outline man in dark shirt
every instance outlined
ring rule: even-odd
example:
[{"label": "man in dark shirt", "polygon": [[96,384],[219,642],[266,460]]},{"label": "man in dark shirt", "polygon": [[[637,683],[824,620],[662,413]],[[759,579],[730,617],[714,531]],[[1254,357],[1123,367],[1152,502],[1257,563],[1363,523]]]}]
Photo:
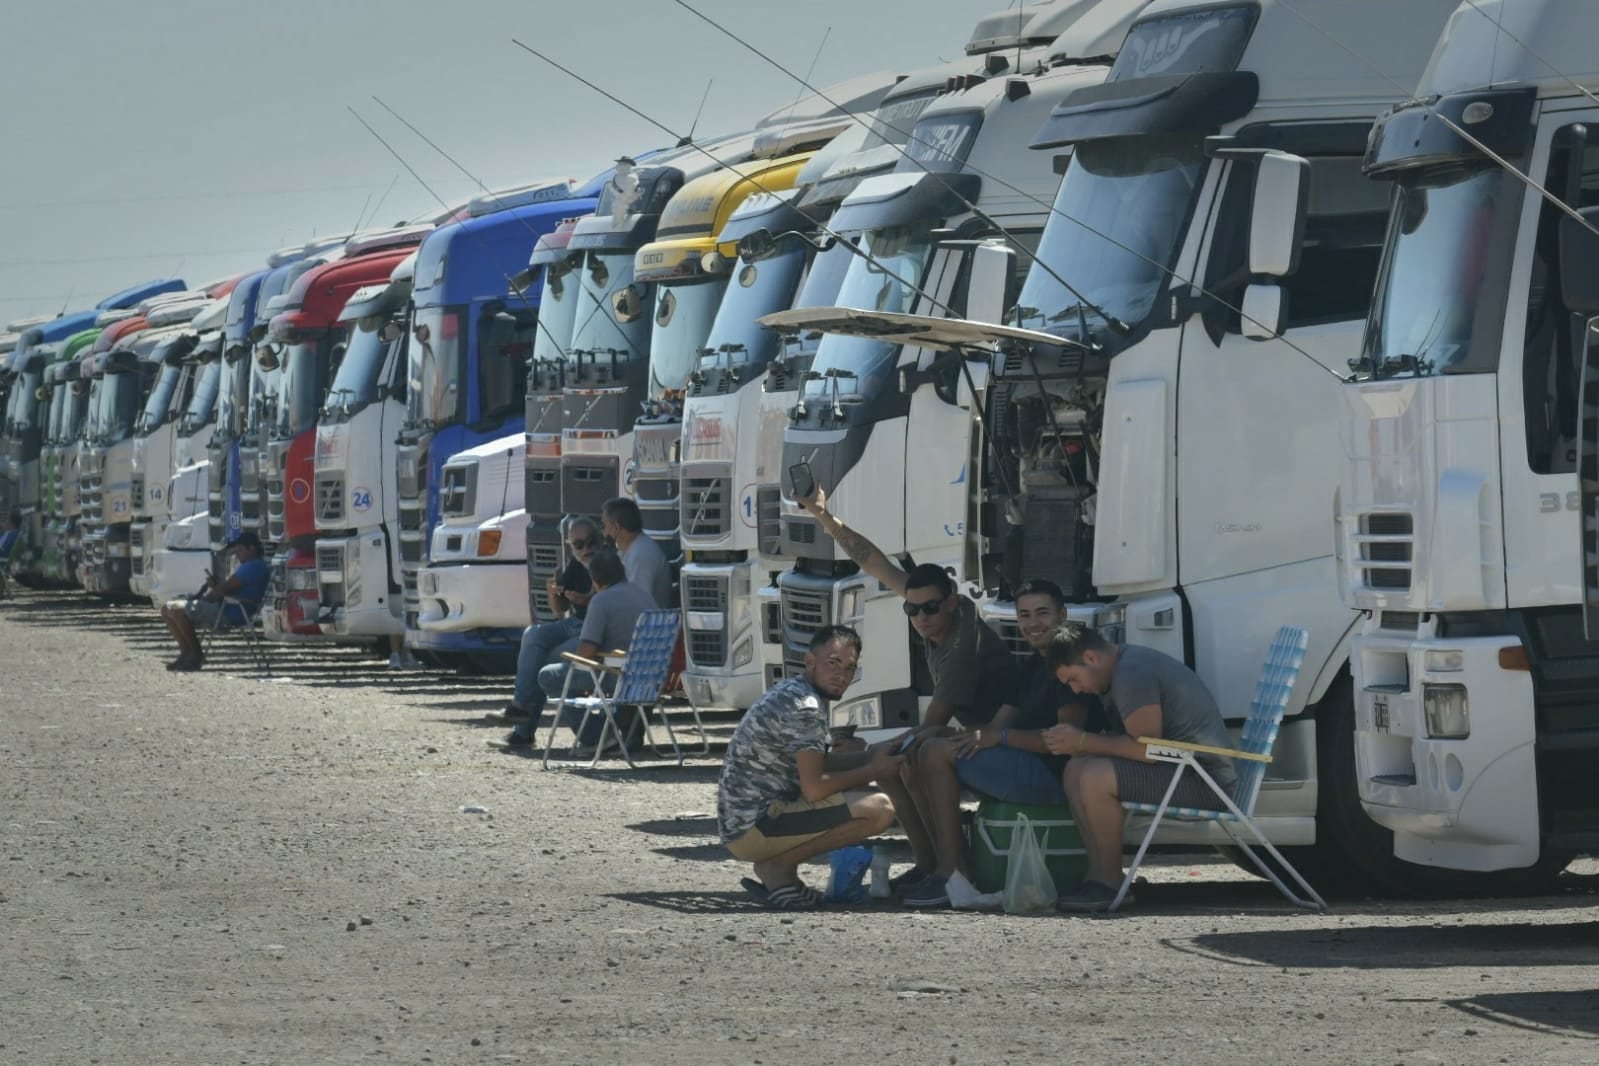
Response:
[{"label": "man in dark shirt", "polygon": [[[949,575],[939,565],[923,564],[904,570],[864,537],[827,510],[825,491],[818,485],[814,495],[797,501],[866,573],[902,596],[911,625],[913,681],[919,696],[931,697],[920,725],[908,735],[883,742],[909,758],[899,780],[878,782],[892,801],[915,857],[915,869],[895,880],[901,890],[947,863],[952,872],[961,848],[957,787],[953,809],[944,797],[927,794],[916,778],[920,747],[930,739],[954,733],[951,720],[971,731],[990,721],[1011,688],[1012,659],[1002,639],[978,617],[975,604],[958,593]],[[927,904],[948,903],[946,895]]]},{"label": "man in dark shirt", "polygon": [[552,662],[560,662],[561,652],[576,650],[592,589],[587,563],[601,543],[600,528],[592,519],[580,516],[568,522],[565,537],[570,556],[563,573],[551,575],[546,584],[547,603],[556,620],[545,623],[535,623],[524,629],[519,650],[513,698],[503,711],[486,715],[491,721],[506,722],[536,721],[548,698],[538,683],[539,672]]},{"label": "man in dark shirt", "polygon": [[[167,666],[170,671],[188,672],[202,669],[204,655],[196,626],[212,630],[220,619],[225,626],[249,624],[245,611],[252,615],[257,611],[270,583],[270,568],[262,557],[263,547],[256,533],[245,531],[227,545],[235,554],[238,564],[226,581],[217,582],[209,578],[201,593],[190,599],[169,601],[161,610],[161,616],[179,645],[179,657]],[[243,607],[223,602],[229,598],[236,599]]]}]

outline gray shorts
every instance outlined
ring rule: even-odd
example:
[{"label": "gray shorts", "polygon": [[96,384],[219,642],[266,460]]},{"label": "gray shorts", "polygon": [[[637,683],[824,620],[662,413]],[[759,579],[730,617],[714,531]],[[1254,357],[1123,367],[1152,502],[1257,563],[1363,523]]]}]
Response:
[{"label": "gray shorts", "polygon": [[[208,630],[217,627],[218,620],[223,614],[226,604],[201,597],[189,601],[184,608],[185,612],[194,623],[197,629]],[[225,620],[220,623],[224,626],[232,624],[230,620]]]}]

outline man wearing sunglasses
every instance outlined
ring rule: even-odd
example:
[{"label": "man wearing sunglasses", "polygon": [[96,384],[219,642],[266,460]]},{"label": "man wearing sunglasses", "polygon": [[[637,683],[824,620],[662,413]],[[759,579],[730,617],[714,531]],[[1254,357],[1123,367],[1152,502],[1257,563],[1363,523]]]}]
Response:
[{"label": "man wearing sunglasses", "polygon": [[[937,789],[927,786],[945,784],[945,774],[930,782],[920,780],[916,766],[922,745],[953,734],[951,720],[972,731],[990,722],[1011,691],[1012,656],[1002,639],[979,618],[975,604],[957,591],[953,581],[941,566],[926,563],[904,570],[861,534],[849,528],[826,508],[826,493],[819,484],[812,496],[796,500],[863,571],[900,595],[913,633],[912,682],[918,696],[931,697],[920,726],[909,735],[884,742],[909,756],[900,781],[879,782],[891,799],[912,848],[916,867],[891,881],[907,903],[928,906],[948,905],[942,878],[933,876],[937,870],[954,869],[960,857],[959,784]],[[925,900],[908,892],[929,882]]]},{"label": "man wearing sunglasses", "polygon": [[[550,576],[545,587],[549,611],[557,617],[553,622],[531,624],[525,629],[519,649],[513,698],[503,711],[490,713],[486,718],[499,723],[537,722],[548,697],[538,682],[539,672],[548,664],[561,661],[561,652],[576,650],[592,592],[592,584],[587,566],[595,550],[601,546],[601,532],[597,522],[579,515],[568,522],[565,537],[569,559],[564,571]],[[522,746],[531,747],[531,730],[529,726],[527,744]]]}]

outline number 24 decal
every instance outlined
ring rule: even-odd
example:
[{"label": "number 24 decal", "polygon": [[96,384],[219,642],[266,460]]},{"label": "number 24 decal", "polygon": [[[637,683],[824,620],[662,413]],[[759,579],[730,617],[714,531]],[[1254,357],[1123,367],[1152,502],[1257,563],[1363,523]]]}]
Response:
[{"label": "number 24 decal", "polygon": [[358,510],[362,510],[370,508],[372,500],[370,491],[355,491],[352,496],[352,507]]}]

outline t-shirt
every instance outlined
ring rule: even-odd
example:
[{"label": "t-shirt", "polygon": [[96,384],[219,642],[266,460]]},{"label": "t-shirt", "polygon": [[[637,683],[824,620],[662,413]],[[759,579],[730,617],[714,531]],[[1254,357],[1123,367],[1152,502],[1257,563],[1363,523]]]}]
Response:
[{"label": "t-shirt", "polygon": [[644,611],[655,609],[655,604],[648,594],[627,579],[595,594],[590,601],[579,636],[580,643],[593,643],[603,654],[611,651],[628,649],[638,617]]},{"label": "t-shirt", "polygon": [[8,529],[0,533],[0,561],[9,558],[19,537],[19,531],[15,529]]},{"label": "t-shirt", "polygon": [[654,598],[654,607],[664,607],[670,603],[670,576],[668,563],[660,546],[650,536],[640,533],[620,556],[628,581],[649,593]]},{"label": "t-shirt", "polygon": [[[1166,739],[1226,748],[1234,746],[1216,702],[1201,680],[1186,665],[1161,652],[1142,646],[1122,644],[1104,703],[1112,733],[1126,733],[1122,717],[1150,704],[1159,704],[1162,716],[1162,737]],[[1231,758],[1199,753],[1197,759],[1221,786],[1229,786],[1237,779]]]},{"label": "t-shirt", "polygon": [[942,643],[935,644],[923,639],[911,625],[913,685],[918,695],[941,700],[955,708],[954,718],[968,729],[977,728],[989,721],[1010,692],[1013,657],[1001,637],[979,618],[975,604],[965,596],[959,596],[954,630]]},{"label": "t-shirt", "polygon": [[796,754],[801,751],[825,751],[828,738],[827,720],[821,697],[802,675],[778,683],[745,712],[729,742],[720,779],[718,795],[718,827],[721,840],[726,844],[754,827],[774,801],[793,801],[801,796]]},{"label": "t-shirt", "polygon": [[[233,570],[232,576],[240,581],[240,587],[231,594],[253,612],[262,602],[269,586],[271,575],[270,567],[264,559],[252,558],[241,563]],[[245,620],[243,613],[236,607],[228,605],[228,620],[235,624],[243,624]]]},{"label": "t-shirt", "polygon": [[[1099,699],[1094,696],[1077,694],[1059,680],[1042,655],[1032,653],[1016,661],[1013,668],[1011,691],[1004,703],[1019,709],[1008,728],[1020,731],[1043,731],[1060,723],[1059,708],[1077,703],[1085,708],[1083,727],[1087,732],[1102,732],[1105,727],[1105,715]],[[1064,768],[1067,756],[1041,755],[1057,771]]]},{"label": "t-shirt", "polygon": [[[580,593],[588,593],[592,587],[590,575],[582,563],[575,557],[570,560],[562,573],[558,582],[558,587]],[[576,618],[585,618],[588,608],[587,604],[580,605],[573,603],[571,607]]]}]

